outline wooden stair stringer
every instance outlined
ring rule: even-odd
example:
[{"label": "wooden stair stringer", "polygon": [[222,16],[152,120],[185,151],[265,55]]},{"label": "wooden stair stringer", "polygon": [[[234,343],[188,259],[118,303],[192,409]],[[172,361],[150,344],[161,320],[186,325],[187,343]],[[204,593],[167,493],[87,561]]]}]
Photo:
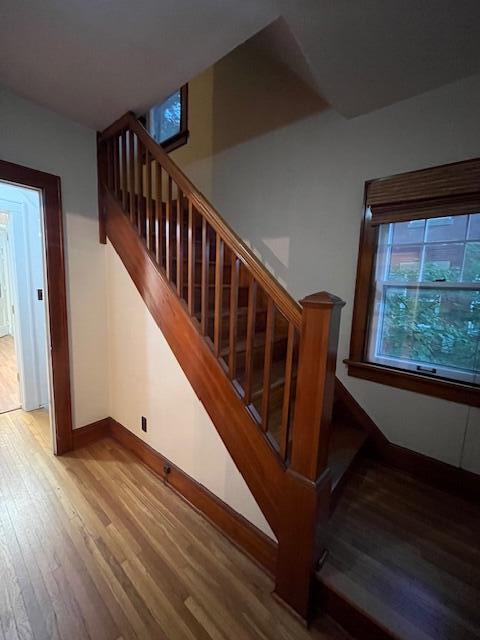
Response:
[{"label": "wooden stair stringer", "polygon": [[272,529],[278,538],[280,493],[284,484],[285,472],[283,464],[267,439],[252,419],[227,376],[203,337],[199,333],[177,293],[159,270],[116,199],[105,188],[104,195],[106,234],[125,267],[156,323],[162,332],[192,387],[205,408],[226,447]]}]

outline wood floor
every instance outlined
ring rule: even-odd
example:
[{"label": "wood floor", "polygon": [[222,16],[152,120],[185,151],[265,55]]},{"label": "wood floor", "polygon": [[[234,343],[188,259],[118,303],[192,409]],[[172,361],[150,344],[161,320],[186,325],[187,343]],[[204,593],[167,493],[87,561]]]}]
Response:
[{"label": "wood floor", "polygon": [[387,468],[373,461],[364,459],[357,462],[348,480],[336,511],[330,523],[327,544],[329,555],[320,575],[323,582],[359,607],[399,638],[406,640],[480,640],[480,502],[469,502],[421,483],[407,474]]},{"label": "wood floor", "polygon": [[311,631],[304,630],[270,595],[273,585],[270,579],[127,451],[109,438],[57,459],[51,454],[47,413],[42,411],[27,413],[16,411],[0,417],[0,639],[77,640],[153,639],[258,640],[343,640],[347,637],[327,618],[321,619]]},{"label": "wood floor", "polygon": [[18,371],[14,344],[14,340],[12,336],[4,336],[0,338],[0,413],[13,410],[20,407],[19,385],[17,375]]}]

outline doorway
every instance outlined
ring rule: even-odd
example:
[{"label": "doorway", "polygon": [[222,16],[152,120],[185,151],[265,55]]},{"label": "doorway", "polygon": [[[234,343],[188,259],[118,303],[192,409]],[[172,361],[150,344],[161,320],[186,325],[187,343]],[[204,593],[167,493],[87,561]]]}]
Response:
[{"label": "doorway", "polygon": [[8,211],[3,211],[0,204],[0,414],[17,409],[21,406],[20,398],[19,381],[14,339],[12,296],[11,298],[10,257],[8,247],[8,235],[9,215]]},{"label": "doorway", "polygon": [[60,179],[56,176],[0,160],[0,410],[29,412],[34,419],[50,423],[54,453],[60,454],[72,449],[72,429],[66,295],[62,214],[60,200]]},{"label": "doorway", "polygon": [[43,232],[40,194],[37,190],[0,181],[0,394],[0,413],[20,408],[26,411],[49,408],[46,322]]}]

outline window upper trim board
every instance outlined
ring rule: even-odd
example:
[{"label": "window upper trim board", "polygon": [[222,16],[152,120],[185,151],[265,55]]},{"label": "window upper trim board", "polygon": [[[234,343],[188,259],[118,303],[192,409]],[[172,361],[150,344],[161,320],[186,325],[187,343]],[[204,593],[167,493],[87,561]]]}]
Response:
[{"label": "window upper trim board", "polygon": [[364,216],[361,230],[349,357],[346,361],[349,375],[392,386],[475,406],[480,406],[480,386],[423,375],[419,373],[377,364],[368,361],[369,318],[372,300],[375,259],[377,250],[379,224],[452,215],[480,212],[480,158],[402,174],[367,182],[365,187]]}]

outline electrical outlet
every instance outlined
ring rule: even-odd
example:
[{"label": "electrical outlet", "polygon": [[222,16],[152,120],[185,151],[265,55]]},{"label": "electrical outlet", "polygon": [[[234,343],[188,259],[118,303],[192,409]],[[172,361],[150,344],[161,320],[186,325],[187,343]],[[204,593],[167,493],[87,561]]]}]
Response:
[{"label": "electrical outlet", "polygon": [[147,421],[146,417],[142,416],[141,421],[141,425],[142,431],[147,432]]}]

